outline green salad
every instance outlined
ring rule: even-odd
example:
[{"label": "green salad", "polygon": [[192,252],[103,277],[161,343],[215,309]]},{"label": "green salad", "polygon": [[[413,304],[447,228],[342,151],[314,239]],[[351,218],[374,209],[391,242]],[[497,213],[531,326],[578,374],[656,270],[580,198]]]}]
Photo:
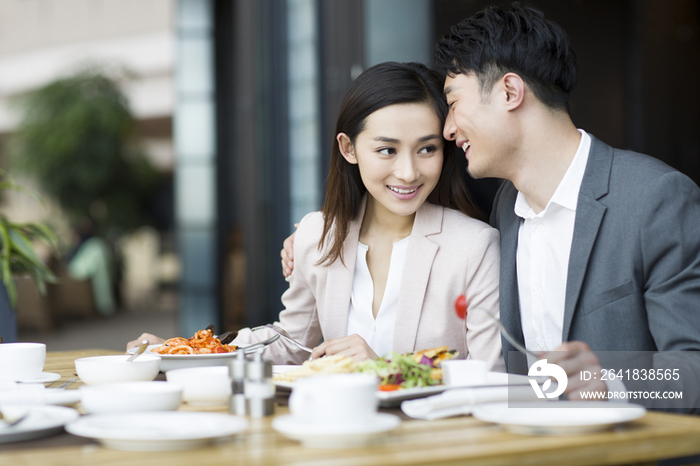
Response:
[{"label": "green salad", "polygon": [[355,371],[356,372],[366,373],[375,375],[380,378],[380,390],[389,390],[430,386],[439,384],[440,380],[431,379],[431,374],[434,369],[433,362],[430,358],[424,357],[420,362],[416,362],[412,356],[398,354],[394,352],[390,355],[376,360],[368,360],[359,363]]}]

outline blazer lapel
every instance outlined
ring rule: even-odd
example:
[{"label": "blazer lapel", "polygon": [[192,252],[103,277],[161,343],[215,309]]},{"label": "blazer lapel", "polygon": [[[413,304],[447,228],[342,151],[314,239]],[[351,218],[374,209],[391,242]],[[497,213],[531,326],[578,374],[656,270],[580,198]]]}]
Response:
[{"label": "blazer lapel", "polygon": [[[513,188],[511,193],[513,198],[512,203],[509,199],[505,204],[510,207],[499,219],[498,227],[501,237],[501,263],[499,294],[500,317],[501,321],[511,335],[519,342],[524,345],[524,339],[522,331],[519,302],[519,291],[517,277],[517,249],[519,228],[521,219],[515,213],[512,207],[515,202],[517,191]],[[508,350],[515,350],[507,341],[503,340],[505,362],[508,368]]]},{"label": "blazer lapel", "polygon": [[608,189],[613,149],[591,136],[591,146],[586,168],[579,193],[574,230],[569,261],[566,291],[564,321],[562,339],[568,342],[571,325],[589,263],[589,259],[607,207],[598,200],[608,193]]},{"label": "blazer lapel", "polygon": [[351,222],[343,247],[343,261],[337,260],[328,266],[327,279],[327,289],[325,303],[326,327],[328,334],[323,335],[326,340],[347,335],[347,329],[350,303],[360,229],[364,215],[367,197],[365,197],[357,217]]},{"label": "blazer lapel", "polygon": [[440,247],[425,236],[441,232],[443,208],[426,202],[417,212],[407,250],[397,306],[400,311],[397,315],[394,333],[394,350],[400,354],[413,351],[417,335],[424,298],[433,262]]}]

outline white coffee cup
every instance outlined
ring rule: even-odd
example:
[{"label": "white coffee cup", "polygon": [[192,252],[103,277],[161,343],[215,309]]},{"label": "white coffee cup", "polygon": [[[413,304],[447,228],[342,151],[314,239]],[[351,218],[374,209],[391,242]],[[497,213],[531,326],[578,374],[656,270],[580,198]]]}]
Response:
[{"label": "white coffee cup", "polygon": [[202,366],[170,370],[166,372],[166,380],[171,383],[181,386],[183,390],[181,399],[191,405],[203,406],[228,404],[232,393],[232,388],[228,366]]},{"label": "white coffee cup", "polygon": [[373,418],[376,414],[379,403],[376,393],[378,382],[377,377],[366,374],[335,374],[326,376],[311,377],[299,380],[295,382],[289,401],[289,408],[293,416],[304,422],[320,424],[357,423],[367,422]]},{"label": "white coffee cup", "polygon": [[487,369],[487,365],[485,361],[473,359],[466,360],[461,359],[442,361],[441,364],[443,375],[443,380],[446,385],[457,386],[470,386],[481,385],[486,382]]},{"label": "white coffee cup", "polygon": [[20,381],[30,381],[39,377],[43,370],[45,362],[46,352],[46,345],[42,343],[4,343],[0,345],[0,379]]}]

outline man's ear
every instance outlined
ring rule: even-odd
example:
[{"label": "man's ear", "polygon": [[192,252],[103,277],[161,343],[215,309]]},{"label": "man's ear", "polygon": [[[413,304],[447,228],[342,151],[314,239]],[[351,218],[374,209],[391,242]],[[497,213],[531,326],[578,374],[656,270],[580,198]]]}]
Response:
[{"label": "man's ear", "polygon": [[354,154],[354,148],[352,143],[349,137],[344,133],[338,133],[337,138],[338,143],[340,151],[343,156],[349,163],[353,164],[357,164],[357,160]]},{"label": "man's ear", "polygon": [[525,84],[522,78],[518,74],[512,73],[506,73],[501,80],[502,85],[502,89],[505,94],[505,104],[507,110],[513,110],[519,107],[522,103],[524,99],[525,89]]}]

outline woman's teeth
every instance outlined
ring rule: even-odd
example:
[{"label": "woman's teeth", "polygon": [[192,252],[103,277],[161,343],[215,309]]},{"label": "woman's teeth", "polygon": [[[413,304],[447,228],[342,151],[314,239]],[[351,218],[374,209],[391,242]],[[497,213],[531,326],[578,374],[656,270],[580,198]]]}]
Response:
[{"label": "woman's teeth", "polygon": [[402,194],[409,194],[414,192],[418,189],[417,188],[409,189],[402,189],[389,186],[389,189],[397,193]]},{"label": "woman's teeth", "polygon": [[469,149],[471,144],[470,144],[469,140],[462,145],[462,148],[465,153],[468,149]]}]

